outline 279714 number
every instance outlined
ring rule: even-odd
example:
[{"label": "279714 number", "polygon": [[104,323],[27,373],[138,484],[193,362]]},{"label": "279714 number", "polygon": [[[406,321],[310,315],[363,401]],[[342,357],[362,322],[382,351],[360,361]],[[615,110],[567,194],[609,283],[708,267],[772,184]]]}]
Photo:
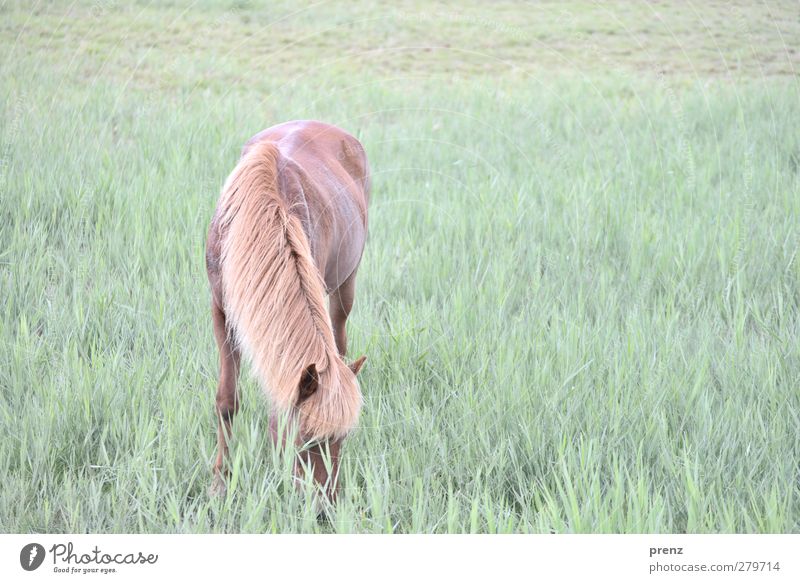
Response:
[{"label": "279714 number", "polygon": [[736,564],[736,572],[751,572],[774,571],[780,571],[780,562],[762,561],[738,561]]}]

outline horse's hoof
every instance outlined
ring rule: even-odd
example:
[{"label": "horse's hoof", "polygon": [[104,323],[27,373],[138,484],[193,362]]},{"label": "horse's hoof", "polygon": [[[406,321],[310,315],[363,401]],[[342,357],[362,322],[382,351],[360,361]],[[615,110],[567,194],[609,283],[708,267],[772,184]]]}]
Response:
[{"label": "horse's hoof", "polygon": [[209,497],[224,497],[227,491],[227,486],[224,479],[219,475],[215,475],[213,479],[212,483],[209,487],[208,491]]}]

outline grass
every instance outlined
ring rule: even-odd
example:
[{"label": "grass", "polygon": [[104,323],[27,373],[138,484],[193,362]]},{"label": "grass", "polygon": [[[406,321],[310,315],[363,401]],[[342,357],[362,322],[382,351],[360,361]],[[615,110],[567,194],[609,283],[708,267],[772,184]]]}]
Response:
[{"label": "grass", "polygon": [[[387,15],[370,2],[353,2],[346,13],[331,3],[304,10],[245,2],[122,6],[115,2],[38,4],[6,2],[0,9],[0,296],[4,298],[0,323],[0,532],[799,532],[800,528],[800,108],[797,81],[798,8],[792,2],[758,5],[600,3],[536,5],[533,15],[516,2],[460,8],[408,4]],[[367,148],[374,174],[370,234],[349,331],[352,355],[369,355],[361,380],[366,402],[359,428],[345,445],[344,492],[329,524],[317,522],[311,505],[289,485],[289,460],[277,459],[268,444],[266,402],[247,371],[233,442],[234,482],[226,499],[207,497],[215,438],[213,403],[217,368],[203,260],[205,232],[221,185],[246,138],[270,124],[293,118],[321,118],[355,132]]]}]

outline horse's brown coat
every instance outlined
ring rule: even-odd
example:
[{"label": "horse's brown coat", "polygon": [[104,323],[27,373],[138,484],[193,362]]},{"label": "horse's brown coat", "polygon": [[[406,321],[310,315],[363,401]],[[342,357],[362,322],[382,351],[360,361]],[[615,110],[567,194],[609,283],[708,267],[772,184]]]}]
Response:
[{"label": "horse's brown coat", "polygon": [[[313,446],[305,455],[319,483],[328,482],[328,493],[334,492],[340,442],[356,423],[362,397],[354,374],[360,366],[348,368],[342,359],[346,351],[345,321],[353,305],[356,273],[366,238],[369,178],[365,151],[356,139],[335,126],[309,121],[284,123],[259,133],[246,143],[240,161],[227,180],[210,226],[207,248],[207,265],[212,294],[212,312],[215,334],[220,351],[220,377],[217,395],[219,453],[215,465],[216,485],[221,486],[231,420],[239,406],[236,385],[242,348],[245,352],[277,410],[292,413],[299,423],[299,434],[303,441],[328,442],[335,465],[330,478],[319,460],[321,445]],[[324,293],[330,293],[330,319],[324,307]]]}]

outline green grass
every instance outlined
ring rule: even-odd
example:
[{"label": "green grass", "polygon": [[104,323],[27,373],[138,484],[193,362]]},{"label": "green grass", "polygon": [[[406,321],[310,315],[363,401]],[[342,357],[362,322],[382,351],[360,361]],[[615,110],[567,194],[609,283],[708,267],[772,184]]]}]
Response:
[{"label": "green grass", "polygon": [[[540,4],[531,12],[514,2],[451,8],[410,3],[387,15],[369,1],[299,10],[282,3],[264,11],[254,2],[124,7],[114,1],[70,4],[5,3],[0,9],[0,465],[0,532],[800,532],[800,104],[796,77],[800,23],[796,4]],[[269,445],[266,401],[246,370],[233,444],[234,485],[223,500],[206,496],[215,441],[214,397],[217,367],[203,260],[205,233],[220,188],[247,137],[274,122],[311,117],[341,125],[363,140],[374,172],[370,232],[349,329],[351,355],[369,355],[362,377],[365,405],[359,428],[346,443],[342,496],[330,524],[317,523],[311,503],[289,485],[291,460],[277,459]]]}]

